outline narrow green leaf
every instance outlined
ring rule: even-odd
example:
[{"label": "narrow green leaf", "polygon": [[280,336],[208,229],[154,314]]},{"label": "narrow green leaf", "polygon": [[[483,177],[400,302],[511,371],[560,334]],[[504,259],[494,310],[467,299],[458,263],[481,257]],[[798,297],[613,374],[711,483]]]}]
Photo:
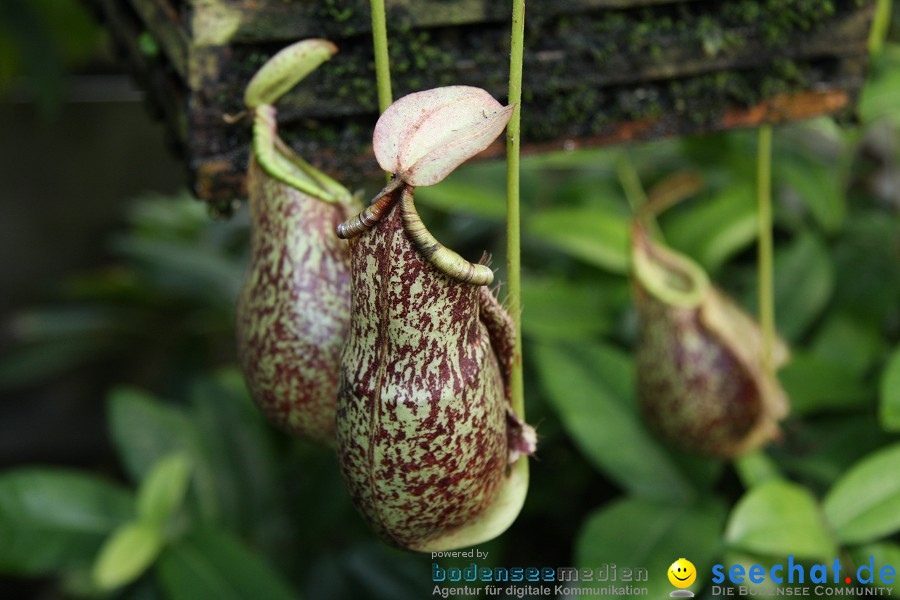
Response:
[{"label": "narrow green leaf", "polygon": [[102,335],[109,332],[127,328],[127,318],[133,318],[133,313],[118,307],[107,305],[74,304],[68,305],[39,307],[14,315],[10,325],[18,337],[29,342],[66,339],[76,337]]},{"label": "narrow green leaf", "polygon": [[183,502],[190,481],[191,465],[188,456],[182,452],[176,452],[165,457],[156,462],[142,482],[138,491],[137,507],[138,517],[142,520],[162,526],[171,516]]},{"label": "narrow green leaf", "polygon": [[[506,183],[505,164],[496,162],[465,163],[437,186],[417,188],[415,192],[416,203],[451,214],[464,214],[490,221],[500,222],[505,219],[506,207],[505,187]],[[531,204],[545,180],[543,174],[534,169],[521,171],[521,193],[523,205]]]},{"label": "narrow green leaf", "polygon": [[775,301],[778,330],[789,340],[795,340],[801,337],[827,306],[835,287],[835,278],[834,267],[825,245],[819,236],[808,233],[798,236],[789,248],[776,252],[774,268]]},{"label": "narrow green leaf", "polygon": [[253,528],[270,533],[280,529],[279,520],[284,518],[283,483],[272,439],[272,430],[250,398],[240,374],[236,369],[230,369],[197,380],[190,388],[193,422],[197,429],[198,458],[210,478],[202,481],[215,496],[218,512],[216,522],[243,533]]},{"label": "narrow green leaf", "polygon": [[23,386],[36,384],[67,370],[78,366],[95,359],[109,349],[109,343],[101,338],[79,337],[49,340],[13,347],[0,358],[0,390],[8,390]]},{"label": "narrow green leaf", "polygon": [[878,573],[883,566],[891,566],[896,570],[900,569],[900,544],[889,542],[883,542],[851,547],[849,551],[855,565],[864,565],[869,563],[869,557],[872,557],[876,572],[874,573],[877,582]]},{"label": "narrow green leaf", "polygon": [[537,365],[542,388],[573,440],[590,462],[630,492],[646,497],[684,501],[693,495],[693,490],[682,473],[641,424],[633,404],[633,364],[626,355],[609,347],[584,343],[576,349],[558,345],[536,344],[532,354]]},{"label": "narrow green leaf", "polygon": [[679,558],[685,558],[693,563],[697,571],[697,581],[689,587],[695,592],[702,588],[719,550],[719,539],[725,521],[726,509],[723,503],[717,499],[707,500],[694,506],[675,506],[643,499],[625,498],[604,507],[593,513],[579,531],[575,551],[575,559],[579,569],[590,569],[596,572],[605,565],[615,565],[619,568],[647,568],[648,580],[631,585],[647,587],[647,598],[665,598],[674,589],[668,579],[667,572],[671,564]]},{"label": "narrow green leaf", "polygon": [[14,573],[35,575],[89,563],[109,532],[134,516],[134,496],[122,487],[96,477],[72,471],[57,469],[22,469],[0,474],[0,571]]},{"label": "narrow green leaf", "polygon": [[108,397],[108,419],[113,440],[126,469],[135,482],[142,481],[153,465],[163,457],[175,451],[184,451],[192,447],[194,433],[192,423],[184,411],[167,405],[153,395],[135,388],[121,387],[111,391]]},{"label": "narrow green leaf", "polygon": [[[722,558],[721,563],[729,570],[734,564],[743,567],[745,575],[740,585],[748,589],[749,593],[739,597],[762,597],[777,596],[780,585],[772,581],[770,577],[765,577],[761,583],[754,583],[747,575],[754,565],[761,565],[766,573],[771,573],[771,568],[777,564],[783,564],[787,557],[768,557],[727,550]],[[728,578],[722,583],[729,588],[735,594],[740,587],[732,584]]]},{"label": "narrow green leaf", "polygon": [[865,406],[871,403],[874,390],[854,368],[844,363],[821,358],[806,352],[798,351],[792,358],[789,364],[780,371],[779,377],[791,400],[792,411],[803,414],[832,410],[844,411]]},{"label": "narrow green leaf", "polygon": [[[900,211],[891,212],[874,208],[855,207],[840,239],[835,242],[833,253],[836,269],[840,276],[840,284],[835,291],[835,306],[843,313],[851,314],[862,322],[871,323],[880,328],[885,318],[891,319],[890,315],[895,314],[900,296],[900,271],[897,267],[898,261],[896,249],[900,244]],[[879,331],[879,337],[883,340],[883,334]]]},{"label": "narrow green leaf", "polygon": [[[868,375],[868,371],[872,368],[885,350],[885,343],[877,320],[864,320],[845,313],[832,313],[818,330],[812,345],[812,352],[817,356],[836,364],[840,364],[847,370],[855,372],[862,376]],[[853,352],[847,352],[851,347]]]},{"label": "narrow green leaf", "polygon": [[122,526],[113,533],[103,546],[96,560],[92,574],[95,584],[102,589],[109,590],[120,587],[133,581],[146,571],[157,557],[162,549],[164,540],[161,529],[154,523],[133,522]]},{"label": "narrow green leaf", "polygon": [[524,335],[544,340],[573,340],[596,339],[598,335],[611,332],[614,316],[609,306],[610,286],[601,287],[592,282],[574,283],[558,278],[526,278],[523,284],[522,297],[523,312],[528,316],[523,321]]},{"label": "narrow green leaf", "polygon": [[885,430],[895,432],[900,431],[900,345],[893,352],[881,374],[880,393],[880,408],[879,413],[881,425]]},{"label": "narrow green leaf", "polygon": [[225,530],[203,529],[194,532],[189,536],[166,548],[158,563],[160,581],[169,600],[297,600],[299,596],[261,557],[251,551],[239,540]]},{"label": "narrow green leaf", "polygon": [[229,501],[218,487],[215,474],[201,440],[202,436],[196,421],[183,410],[168,405],[146,392],[132,388],[122,387],[111,391],[108,401],[108,417],[112,437],[127,471],[135,482],[142,481],[151,468],[158,460],[173,452],[184,452],[190,459],[194,470],[193,487],[201,517],[216,520],[222,513],[222,504]]},{"label": "narrow green leaf", "polygon": [[857,411],[828,415],[820,415],[815,419],[806,419],[803,427],[796,430],[792,436],[792,450],[788,453],[778,452],[780,465],[788,472],[805,481],[813,482],[825,489],[831,486],[860,459],[892,441],[880,428],[875,415]]},{"label": "narrow green leaf", "polygon": [[789,157],[782,156],[775,168],[775,179],[790,186],[805,203],[824,231],[834,233],[842,227],[846,211],[846,202],[839,176],[840,170],[835,168],[831,162],[826,163],[817,161],[805,154],[791,153]]},{"label": "narrow green leaf", "polygon": [[900,442],[882,449],[862,459],[840,478],[828,493],[824,501],[825,514],[837,537],[844,543],[865,543],[900,531]]},{"label": "narrow green leaf", "polygon": [[799,558],[813,558],[824,559],[835,556],[836,548],[826,527],[816,500],[806,488],[787,481],[775,479],[750,489],[737,503],[731,513],[725,535],[725,540],[731,548],[758,554],[783,557],[792,554]]},{"label": "narrow green leaf", "polygon": [[592,208],[562,208],[542,211],[534,214],[525,223],[528,233],[533,239],[537,239],[590,264],[614,273],[627,274],[629,262],[629,221],[627,217],[608,210]]},{"label": "narrow green leaf", "polygon": [[154,277],[154,285],[161,290],[194,298],[200,298],[223,308],[231,307],[240,290],[244,275],[244,267],[226,256],[220,249],[177,241],[122,236],[114,239],[112,245],[117,254],[144,267],[146,272]]},{"label": "narrow green leaf", "polygon": [[459,177],[454,174],[438,186],[418,188],[415,194],[416,202],[434,208],[453,213],[465,213],[487,219],[498,221],[502,220],[505,214],[505,199],[502,187],[480,185],[468,179]]},{"label": "narrow green leaf", "polygon": [[750,487],[757,486],[780,477],[780,473],[777,466],[774,461],[761,450],[746,453],[734,459],[734,466],[741,480],[746,487]]},{"label": "narrow green leaf", "polygon": [[[430,598],[435,584],[422,576],[420,557],[409,553],[385,552],[383,548],[371,542],[364,545],[354,545],[338,557],[340,571],[336,573],[344,585],[349,585],[350,589],[345,592],[346,597],[364,597],[370,600],[389,600]],[[461,558],[458,563],[462,569],[472,563],[470,559],[467,564]],[[492,547],[488,545],[478,547],[486,549]],[[313,597],[312,590],[308,590],[309,595]],[[447,566],[455,566],[452,561]]]},{"label": "narrow green leaf", "polygon": [[869,77],[862,91],[860,100],[859,113],[863,123],[869,125],[885,118],[894,124],[900,124],[900,69],[897,68],[900,63],[900,44],[886,44],[879,56],[873,57],[871,70],[873,76]]}]

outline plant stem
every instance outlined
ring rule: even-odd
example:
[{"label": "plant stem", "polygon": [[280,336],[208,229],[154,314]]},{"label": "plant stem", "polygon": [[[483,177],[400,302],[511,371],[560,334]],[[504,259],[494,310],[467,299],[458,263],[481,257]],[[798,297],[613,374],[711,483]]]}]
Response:
[{"label": "plant stem", "polygon": [[521,298],[520,219],[520,175],[519,171],[522,80],[524,41],[525,0],[513,0],[510,67],[508,102],[515,106],[507,128],[507,264],[509,304],[509,311],[514,322],[516,335],[510,387],[511,404],[515,413],[524,420],[524,390],[522,353]]},{"label": "plant stem", "polygon": [[738,456],[734,460],[734,465],[740,479],[746,489],[759,485],[773,479],[781,478],[777,465],[762,451],[758,450]]},{"label": "plant stem", "polygon": [[626,149],[621,154],[616,162],[616,172],[627,201],[634,217],[643,221],[653,237],[659,240],[664,239],[656,219],[656,214],[649,211],[651,207],[647,195],[641,182],[640,177]]},{"label": "plant stem", "polygon": [[383,113],[392,102],[392,97],[386,18],[384,0],[370,0],[371,9],[372,29],[374,53],[379,112]]},{"label": "plant stem", "polygon": [[627,151],[623,151],[616,162],[616,169],[620,184],[624,192],[629,205],[633,214],[637,216],[647,204],[648,200],[636,169]]},{"label": "plant stem", "polygon": [[758,214],[758,292],[759,316],[762,330],[763,352],[763,367],[768,375],[773,375],[773,356],[775,337],[773,281],[772,203],[771,192],[772,130],[770,125],[761,126],[758,133],[757,186]]},{"label": "plant stem", "polygon": [[878,0],[868,42],[868,47],[871,57],[880,53],[884,45],[891,22],[892,4],[891,0]]}]

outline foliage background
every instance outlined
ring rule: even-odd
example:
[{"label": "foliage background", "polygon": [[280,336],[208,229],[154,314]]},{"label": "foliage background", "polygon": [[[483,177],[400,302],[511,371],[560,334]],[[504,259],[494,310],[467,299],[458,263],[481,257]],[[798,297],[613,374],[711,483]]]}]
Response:
[{"label": "foliage background", "polygon": [[[216,223],[183,191],[177,164],[112,63],[103,34],[75,2],[14,0],[0,5],[0,121],[4,126],[0,164],[4,289],[0,368],[0,581],[9,597],[415,599],[431,597],[431,558],[397,551],[372,538],[351,506],[330,453],[278,433],[255,412],[234,366],[233,305],[247,259],[247,216]],[[705,188],[660,219],[667,242],[698,260],[718,283],[752,311],[755,303],[755,134],[747,131],[619,148],[547,155],[525,159],[523,176],[524,304],[527,410],[541,437],[529,497],[520,519],[506,535],[481,547],[491,553],[481,566],[639,566],[651,569],[650,595],[668,594],[665,567],[684,554],[704,575],[715,562],[776,563],[790,553],[810,563],[840,557],[843,564],[900,564],[900,45],[892,42],[874,60],[856,120],[839,124],[824,118],[775,130],[776,307],[779,331],[793,345],[794,361],[780,373],[795,407],[779,444],[733,463],[690,457],[655,440],[634,412],[632,352],[637,325],[627,277],[627,230],[638,179],[652,195],[686,173],[699,173]],[[503,257],[504,166],[485,162],[465,167],[438,187],[417,192],[424,218],[440,240],[474,258],[485,248]],[[351,182],[373,192],[380,182]],[[469,563],[440,559],[442,567]]]}]

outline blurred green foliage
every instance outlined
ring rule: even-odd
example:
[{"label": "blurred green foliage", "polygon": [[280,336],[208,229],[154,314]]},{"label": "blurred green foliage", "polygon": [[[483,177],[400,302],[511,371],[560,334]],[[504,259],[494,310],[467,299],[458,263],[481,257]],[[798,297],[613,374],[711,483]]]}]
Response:
[{"label": "blurred green foliage", "polygon": [[[823,119],[778,128],[775,133],[775,300],[779,332],[792,344],[793,360],[779,375],[794,404],[780,443],[732,462],[690,456],[661,443],[646,428],[635,409],[633,348],[637,327],[628,278],[628,229],[637,180],[648,190],[665,191],[680,174],[699,175],[703,189],[661,216],[659,230],[669,244],[700,262],[715,281],[752,311],[756,301],[755,134],[745,131],[615,149],[549,154],[523,161],[524,323],[528,416],[541,435],[529,497],[520,519],[504,536],[480,547],[490,553],[481,566],[601,567],[605,562],[650,569],[649,594],[660,598],[671,590],[664,571],[675,558],[686,555],[697,566],[700,585],[716,562],[765,565],[791,554],[808,562],[839,557],[852,564],[875,554],[878,563],[900,566],[900,180],[900,46],[888,44],[872,66],[854,127]],[[126,482],[92,472],[46,467],[22,467],[0,474],[0,572],[44,581],[67,597],[184,598],[420,599],[431,596],[430,557],[396,551],[374,539],[352,508],[331,453],[277,433],[257,413],[234,366],[233,307],[247,258],[246,213],[226,222],[210,222],[199,202],[183,198],[143,197],[131,203],[126,229],[109,240],[110,265],[63,280],[54,302],[22,311],[11,322],[20,343],[0,361],[0,390],[33,386],[59,372],[110,364],[106,423]],[[424,217],[439,239],[474,259],[485,247],[503,256],[504,172],[500,163],[465,166],[438,187],[416,191]],[[44,2],[0,5],[35,17]],[[152,391],[115,384],[137,379],[155,382]],[[470,562],[440,559],[444,567]]]},{"label": "blurred green foliage", "polygon": [[106,40],[105,34],[92,18],[84,5],[76,0],[4,0],[0,5],[0,96],[7,92],[17,80],[28,81],[28,91],[32,94],[41,113],[48,116],[55,111],[62,99],[65,69],[83,64],[96,57]]}]

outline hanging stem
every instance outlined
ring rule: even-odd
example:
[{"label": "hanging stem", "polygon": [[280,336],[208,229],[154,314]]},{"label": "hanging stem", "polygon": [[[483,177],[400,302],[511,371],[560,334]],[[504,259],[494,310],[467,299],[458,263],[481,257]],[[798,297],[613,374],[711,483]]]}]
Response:
[{"label": "hanging stem", "polygon": [[383,113],[392,102],[392,96],[390,71],[385,7],[384,0],[371,0],[371,7],[372,29],[379,112]]},{"label": "hanging stem", "polygon": [[525,0],[514,0],[513,4],[508,102],[515,106],[507,128],[507,261],[509,304],[509,310],[515,325],[515,337],[514,358],[511,376],[511,402],[514,412],[524,420],[524,393],[522,356],[521,299],[520,218],[520,136],[524,39]]},{"label": "hanging stem", "polygon": [[758,205],[758,294],[759,314],[763,339],[763,366],[767,374],[773,375],[773,356],[775,337],[773,281],[772,203],[771,188],[772,130],[771,125],[765,125],[759,128],[758,136],[757,183]]},{"label": "hanging stem", "polygon": [[734,460],[734,466],[738,475],[746,490],[766,482],[773,479],[777,479],[781,477],[780,471],[774,461],[769,458],[761,449],[738,456]]},{"label": "hanging stem", "polygon": [[633,214],[638,215],[648,202],[648,199],[643,187],[636,169],[627,151],[622,152],[616,162],[616,169],[619,181]]},{"label": "hanging stem", "polygon": [[868,42],[868,48],[871,56],[877,56],[881,51],[885,42],[891,22],[892,4],[891,0],[878,0]]}]

